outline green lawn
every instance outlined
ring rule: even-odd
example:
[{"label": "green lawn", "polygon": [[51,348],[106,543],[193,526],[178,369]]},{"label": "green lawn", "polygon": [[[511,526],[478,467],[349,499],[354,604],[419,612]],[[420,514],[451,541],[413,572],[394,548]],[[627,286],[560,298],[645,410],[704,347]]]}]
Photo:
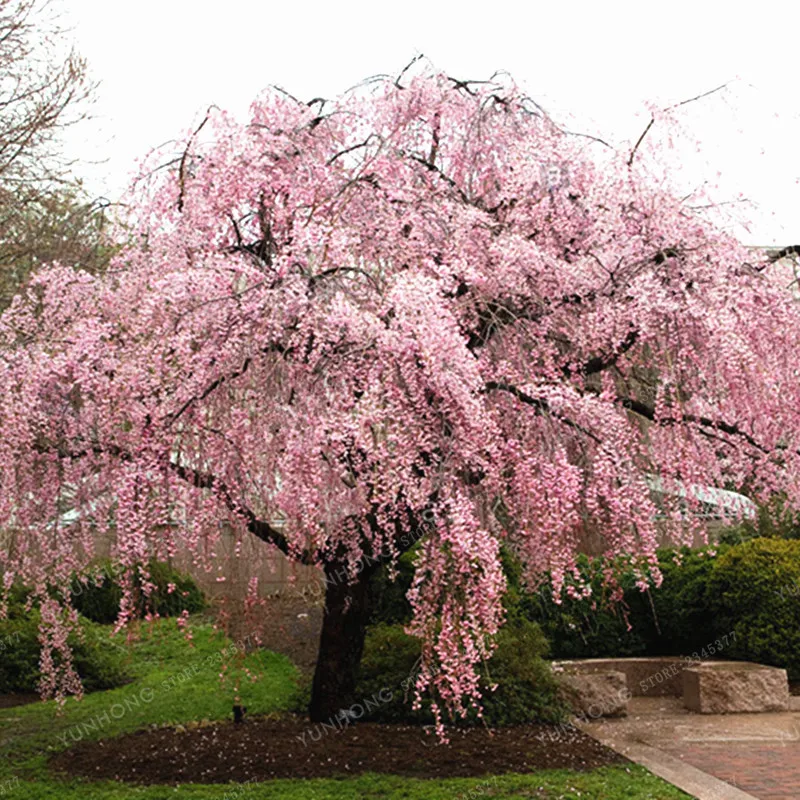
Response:
[{"label": "green lawn", "polygon": [[[69,800],[137,798],[141,800],[269,800],[343,800],[353,798],[406,798],[420,800],[495,798],[524,798],[549,800],[686,800],[687,796],[639,768],[607,768],[588,773],[552,771],[478,779],[418,780],[371,774],[353,778],[265,782],[257,784],[162,787],[136,787],[105,782],[63,781],[48,774],[47,758],[75,742],[109,737],[154,725],[230,718],[233,694],[232,679],[223,687],[218,676],[224,663],[230,675],[242,677],[240,696],[250,716],[289,709],[296,694],[295,669],[286,658],[269,652],[253,653],[243,661],[228,641],[207,625],[194,624],[191,646],[172,620],[160,621],[131,647],[130,670],[135,679],[123,688],[87,695],[80,703],[71,699],[60,715],[52,702],[0,710],[0,800]],[[244,677],[243,666],[262,676],[254,683]]]}]

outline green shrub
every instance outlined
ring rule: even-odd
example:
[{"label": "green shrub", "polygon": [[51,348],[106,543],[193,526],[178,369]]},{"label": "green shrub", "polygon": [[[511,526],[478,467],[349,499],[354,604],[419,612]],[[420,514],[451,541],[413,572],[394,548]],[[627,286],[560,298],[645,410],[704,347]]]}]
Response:
[{"label": "green shrub", "polygon": [[[708,582],[719,556],[713,556],[704,548],[694,550],[683,548],[679,550],[659,550],[659,564],[663,577],[663,584],[658,588],[651,588],[647,594],[652,602],[652,627],[647,637],[646,655],[689,655],[700,652],[716,637],[717,622],[708,600]],[[717,552],[724,553],[728,548],[722,545]]]},{"label": "green shrub", "polygon": [[[728,531],[727,543],[719,544],[716,556],[707,548],[660,549],[658,555],[664,583],[641,593],[630,568],[626,571],[623,560],[611,565],[602,558],[579,557],[578,566],[593,588],[589,598],[572,598],[564,590],[559,604],[553,600],[551,584],[547,580],[537,592],[527,592],[522,585],[520,563],[507,550],[501,553],[509,589],[503,601],[511,628],[529,622],[537,623],[549,644],[553,659],[678,655],[697,655],[757,661],[787,668],[791,679],[800,679],[800,540],[792,539],[791,515],[762,512],[756,529],[770,533],[770,537],[751,538],[753,523]],[[413,561],[407,561],[394,584],[383,574],[373,584],[376,600],[373,622],[407,622],[411,615],[405,596],[413,574]],[[382,675],[396,659],[399,679],[412,668],[416,651],[407,654],[409,644],[398,633],[383,638],[384,655],[377,649],[364,656],[377,661],[363,674]],[[612,603],[603,584],[603,571],[610,566],[614,567],[623,591],[622,601]],[[492,662],[500,665],[503,656],[499,651]],[[774,530],[766,523],[767,516],[776,524]],[[716,641],[725,642],[721,650]],[[405,711],[398,718],[407,719]]]},{"label": "green shrub", "polygon": [[360,666],[356,694],[357,698],[386,697],[386,689],[392,693],[393,700],[380,706],[370,714],[370,720],[383,722],[424,724],[432,721],[429,702],[424,702],[422,710],[412,711],[413,681],[409,682],[417,670],[420,654],[419,640],[404,633],[403,625],[381,623],[368,628]]},{"label": "green shrub", "polygon": [[620,602],[612,602],[603,580],[603,571],[609,566],[604,559],[581,556],[578,560],[578,567],[584,580],[593,588],[590,597],[571,597],[564,586],[558,603],[553,599],[552,584],[547,579],[536,592],[520,592],[510,613],[539,624],[550,645],[552,657],[560,659],[621,656],[640,656],[647,652],[655,631],[653,614],[648,596],[635,587],[635,577],[631,571],[625,572],[620,565],[615,566],[624,595]]},{"label": "green shrub", "polygon": [[[520,596],[515,613],[539,623],[550,642],[554,658],[624,657],[634,655],[697,655],[754,661],[787,668],[791,680],[800,678],[800,541],[780,538],[745,539],[735,546],[720,545],[716,556],[706,549],[659,550],[659,563],[663,576],[663,584],[642,594],[633,584],[632,575],[620,579],[625,590],[622,602],[616,606],[598,601],[595,608],[592,600],[573,600],[564,595],[559,606],[550,597],[549,586],[537,594]],[[596,595],[601,591],[598,576],[605,562],[582,560],[583,573],[591,578]],[[626,617],[632,628],[627,631]]]},{"label": "green shrub", "polygon": [[[0,694],[13,693],[36,693],[41,675],[39,667],[40,645],[38,640],[39,614],[35,609],[26,613],[20,605],[11,606],[8,618],[0,620]],[[81,677],[86,691],[114,688],[127,682],[129,678],[124,666],[122,651],[109,640],[109,630],[87,621],[81,621],[81,636],[72,633],[68,641],[73,651],[73,663],[76,671]]]},{"label": "green shrub", "polygon": [[716,634],[708,633],[709,639],[717,639],[728,634],[734,641],[725,651],[727,657],[754,661],[786,668],[792,680],[800,679],[800,562],[800,541],[794,540],[761,538],[745,542],[730,549],[716,560],[707,584],[707,599]]},{"label": "green shrub", "polygon": [[414,564],[418,548],[415,547],[401,555],[396,566],[396,575],[391,579],[388,566],[384,565],[373,574],[370,581],[370,624],[404,624],[410,621],[412,614],[412,610],[406,595],[411,585],[414,574]]},{"label": "green shrub", "polygon": [[[715,615],[708,602],[708,582],[716,560],[707,548],[695,549],[661,549],[658,554],[663,581],[659,589],[652,586],[644,592],[637,586],[635,574],[621,562],[610,564],[606,559],[579,557],[578,565],[582,575],[593,588],[589,598],[571,598],[565,588],[558,604],[553,600],[551,584],[547,581],[537,593],[520,595],[515,613],[540,624],[550,644],[553,657],[561,659],[698,654],[716,635]],[[609,566],[613,567],[623,593],[621,600],[613,602],[603,584],[603,573]],[[718,552],[725,552],[728,548],[722,545]]]},{"label": "green shrub", "polygon": [[[483,720],[491,726],[521,724],[534,721],[557,722],[564,718],[564,709],[548,664],[543,657],[547,651],[547,643],[538,626],[526,621],[505,626],[498,635],[498,646],[492,658],[482,670]],[[372,721],[420,724],[433,723],[430,701],[425,700],[419,710],[412,710],[413,680],[421,653],[418,640],[404,633],[402,626],[379,624],[368,630],[356,693],[357,697],[366,699],[385,698],[391,691],[392,701],[379,702],[370,715]],[[471,725],[479,722],[473,713],[466,722]],[[493,693],[489,687],[496,682],[498,687]]]},{"label": "green shrub", "polygon": [[[152,561],[148,565],[150,580],[157,588],[146,598],[141,589],[141,581],[138,575],[135,581],[138,616],[144,616],[148,611],[164,617],[177,616],[185,610],[192,614],[205,608],[205,599],[201,590],[190,576],[180,573],[164,562]],[[122,596],[122,589],[118,580],[119,571],[111,561],[105,561],[96,567],[89,576],[74,577],[71,588],[72,602],[77,611],[88,619],[101,624],[109,624],[116,621]],[[169,584],[175,584],[174,592],[168,592]],[[101,577],[98,583],[93,578],[99,573]]]},{"label": "green shrub", "polygon": [[13,693],[32,693],[37,691],[37,685],[40,675],[38,662],[40,650],[38,639],[38,613],[33,612],[26,616],[16,616],[17,609],[12,607],[8,618],[0,621],[0,694]]},{"label": "green shrub", "polygon": [[[539,626],[532,622],[522,620],[501,628],[497,640],[497,649],[485,669],[483,682],[484,692],[484,718],[488,724],[497,726],[519,724],[536,721],[552,723],[561,721],[565,716],[565,710],[559,698],[557,684],[551,672],[549,663],[544,659],[548,652],[548,643]],[[499,685],[493,693],[486,690],[493,682]]]},{"label": "green shrub", "polygon": [[[77,611],[86,618],[100,624],[113,624],[117,618],[122,597],[122,589],[116,578],[116,573],[110,560],[98,565],[96,573],[89,576],[75,576],[71,582],[70,593],[70,600]],[[99,573],[100,579],[95,578]]]},{"label": "green shrub", "polygon": [[[501,559],[507,582],[507,591],[503,600],[507,618],[512,623],[536,622],[541,628],[555,658],[570,658],[641,655],[647,652],[649,640],[654,636],[653,614],[649,600],[636,589],[628,592],[621,604],[609,603],[600,577],[605,564],[603,560],[580,557],[579,564],[584,575],[590,576],[594,594],[588,599],[572,599],[563,591],[561,605],[554,602],[550,583],[546,581],[537,592],[527,592],[522,584],[522,570],[520,562],[508,548],[501,547]],[[386,567],[377,571],[371,581],[371,625],[408,623],[413,612],[406,598],[414,573],[414,550],[400,557],[395,579],[391,580]],[[635,579],[629,575],[622,584],[632,589]]]}]

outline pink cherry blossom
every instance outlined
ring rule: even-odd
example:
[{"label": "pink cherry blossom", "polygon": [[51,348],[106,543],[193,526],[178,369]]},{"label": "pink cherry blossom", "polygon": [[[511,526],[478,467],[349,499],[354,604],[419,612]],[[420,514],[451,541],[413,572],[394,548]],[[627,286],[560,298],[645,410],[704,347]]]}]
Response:
[{"label": "pink cherry blossom", "polygon": [[[643,578],[656,576],[657,510],[648,481],[657,475],[664,486],[745,487],[755,499],[779,490],[798,500],[800,318],[776,268],[703,220],[657,181],[657,151],[612,151],[564,131],[510,82],[462,83],[430,71],[398,81],[378,80],[331,103],[307,105],[275,90],[257,99],[245,124],[213,111],[201,133],[191,132],[170,171],[151,158],[132,192],[126,245],[103,278],[54,265],[39,273],[0,320],[0,520],[4,587],[19,577],[44,598],[58,586],[58,602],[43,600],[45,693],[79,690],[66,650],[70,575],[90,563],[98,533],[114,536],[114,555],[128,570],[119,624],[134,614],[133,569],[188,546],[200,567],[212,569],[223,521],[241,538],[255,536],[300,562],[325,567],[329,598],[312,715],[337,709],[332,671],[351,669],[363,639],[363,602],[358,590],[375,555],[391,562],[419,540],[409,631],[423,640],[417,691],[432,693],[440,722],[480,703],[478,668],[491,655],[506,586],[498,555],[503,542],[522,558],[531,586],[546,575],[580,593],[575,559],[587,530],[600,537],[608,554],[627,554]],[[686,523],[682,505],[700,506],[693,494],[665,494],[662,509],[688,539],[703,522]]]}]

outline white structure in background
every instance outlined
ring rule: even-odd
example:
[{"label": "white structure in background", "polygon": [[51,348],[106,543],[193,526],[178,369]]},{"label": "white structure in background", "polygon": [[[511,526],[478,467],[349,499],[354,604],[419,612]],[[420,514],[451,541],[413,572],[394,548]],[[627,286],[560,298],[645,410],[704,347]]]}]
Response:
[{"label": "white structure in background", "polygon": [[[688,498],[699,504],[699,509],[689,512],[687,503],[685,515],[703,519],[709,519],[734,522],[743,519],[755,520],[757,513],[757,506],[748,498],[740,493],[711,487],[692,484],[688,485],[676,481],[674,488],[664,488],[660,476],[647,476],[646,481],[657,503],[659,496],[684,498]],[[659,519],[665,518],[665,515],[658,515]]]}]

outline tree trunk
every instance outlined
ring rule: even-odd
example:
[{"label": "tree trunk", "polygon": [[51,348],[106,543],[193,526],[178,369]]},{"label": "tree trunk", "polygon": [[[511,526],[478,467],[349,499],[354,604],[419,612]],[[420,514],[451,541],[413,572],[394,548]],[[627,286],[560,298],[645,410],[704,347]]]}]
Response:
[{"label": "tree trunk", "polygon": [[363,650],[369,608],[368,604],[370,576],[373,570],[363,569],[353,582],[349,584],[346,566],[341,561],[325,565],[326,590],[324,614],[317,662],[313,680],[309,714],[311,722],[326,722],[337,717],[343,709],[347,709],[356,699],[354,695],[357,673]]}]

